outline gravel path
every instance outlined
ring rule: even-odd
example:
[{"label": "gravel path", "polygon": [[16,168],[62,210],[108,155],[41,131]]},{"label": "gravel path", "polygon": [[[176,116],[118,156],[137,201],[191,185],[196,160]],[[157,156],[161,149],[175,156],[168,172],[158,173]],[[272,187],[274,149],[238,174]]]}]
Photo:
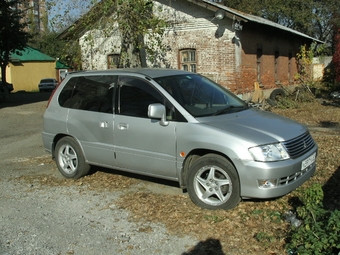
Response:
[{"label": "gravel path", "polygon": [[[30,183],[23,181],[21,177],[46,174],[60,177],[58,173],[52,170],[50,165],[29,162],[39,162],[39,158],[46,157],[41,140],[42,117],[49,95],[44,93],[18,93],[13,95],[10,103],[0,105],[0,153],[1,157],[0,166],[0,255],[29,254],[43,255],[54,254],[165,254],[192,254],[185,252],[199,242],[191,237],[180,237],[169,234],[163,225],[146,222],[129,222],[129,212],[116,207],[115,202],[127,190],[116,192],[98,192],[89,190],[82,186],[63,187],[42,185],[37,182]],[[177,188],[169,187],[174,192],[179,192]]]}]

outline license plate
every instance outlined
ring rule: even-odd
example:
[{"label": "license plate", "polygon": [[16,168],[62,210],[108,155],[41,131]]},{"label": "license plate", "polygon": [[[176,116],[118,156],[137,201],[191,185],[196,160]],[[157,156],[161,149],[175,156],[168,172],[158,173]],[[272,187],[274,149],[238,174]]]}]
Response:
[{"label": "license plate", "polygon": [[313,154],[306,159],[302,161],[301,168],[301,170],[303,170],[315,162],[316,157],[316,153]]}]

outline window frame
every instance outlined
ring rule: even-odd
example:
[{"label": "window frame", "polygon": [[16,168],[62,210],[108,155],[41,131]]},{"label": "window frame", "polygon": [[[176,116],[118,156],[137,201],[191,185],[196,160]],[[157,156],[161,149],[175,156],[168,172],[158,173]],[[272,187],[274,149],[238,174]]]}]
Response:
[{"label": "window frame", "polygon": [[[148,81],[140,77],[136,76],[124,75],[120,75],[117,82],[115,98],[115,114],[123,116],[151,119],[150,117],[146,116],[147,112],[147,109],[145,109],[145,114],[138,115],[134,114],[127,114],[121,111],[121,88],[124,86],[128,86],[127,84],[122,84],[124,83],[123,79],[132,79],[139,80],[145,83],[148,89],[144,91],[148,92],[151,91],[150,95],[152,95],[155,99],[155,103],[160,103],[165,106],[166,110],[166,121],[172,121],[181,122],[186,121],[185,119],[179,112],[170,102],[165,95],[158,90],[155,86]],[[139,88],[133,84],[129,85],[130,86]]]},{"label": "window frame", "polygon": [[107,68],[110,69],[117,69],[119,66],[120,58],[120,54],[112,53],[113,54],[108,54],[107,57]]},{"label": "window frame", "polygon": [[[197,53],[196,49],[190,48],[186,48],[188,49],[183,49],[179,51],[179,59],[180,69],[182,70],[189,71],[195,73],[197,72]],[[187,54],[187,58],[185,60],[183,54]]]}]

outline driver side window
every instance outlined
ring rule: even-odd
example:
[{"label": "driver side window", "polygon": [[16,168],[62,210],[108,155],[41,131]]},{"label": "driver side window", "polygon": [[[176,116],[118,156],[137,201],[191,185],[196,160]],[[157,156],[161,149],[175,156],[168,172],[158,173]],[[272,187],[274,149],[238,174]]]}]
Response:
[{"label": "driver side window", "polygon": [[118,103],[118,113],[122,115],[138,117],[144,118],[148,118],[148,105],[155,103],[159,103],[164,104],[163,97],[149,84],[145,81],[139,78],[124,76],[126,77],[120,77],[119,82],[118,94],[119,98]]},{"label": "driver side window", "polygon": [[118,97],[116,110],[117,109],[117,114],[142,118],[148,118],[148,106],[154,103],[158,103],[162,104],[166,106],[166,119],[174,121],[185,121],[185,118],[171,105],[167,99],[150,84],[146,81],[139,78],[134,77],[130,76],[120,76],[118,84],[118,91],[117,95]]}]

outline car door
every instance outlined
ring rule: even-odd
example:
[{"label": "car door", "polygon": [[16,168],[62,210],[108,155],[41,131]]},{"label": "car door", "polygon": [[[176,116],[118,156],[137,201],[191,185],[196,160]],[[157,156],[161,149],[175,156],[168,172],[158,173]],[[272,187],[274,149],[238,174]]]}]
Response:
[{"label": "car door", "polygon": [[65,87],[60,96],[61,98],[68,93],[72,94],[68,99],[63,102],[63,106],[69,108],[67,119],[67,129],[70,135],[76,138],[81,144],[86,158],[89,162],[105,166],[112,166],[115,164],[114,155],[113,132],[113,105],[114,85],[117,80],[117,76],[108,75],[104,76],[96,76],[76,77],[71,79]]},{"label": "car door", "polygon": [[116,163],[119,168],[126,169],[160,177],[176,178],[176,122],[171,120],[167,126],[161,126],[159,120],[148,118],[148,106],[153,103],[164,103],[164,97],[147,81],[140,78],[129,76],[120,76],[118,84],[116,101],[117,101],[114,132],[115,150]]}]

